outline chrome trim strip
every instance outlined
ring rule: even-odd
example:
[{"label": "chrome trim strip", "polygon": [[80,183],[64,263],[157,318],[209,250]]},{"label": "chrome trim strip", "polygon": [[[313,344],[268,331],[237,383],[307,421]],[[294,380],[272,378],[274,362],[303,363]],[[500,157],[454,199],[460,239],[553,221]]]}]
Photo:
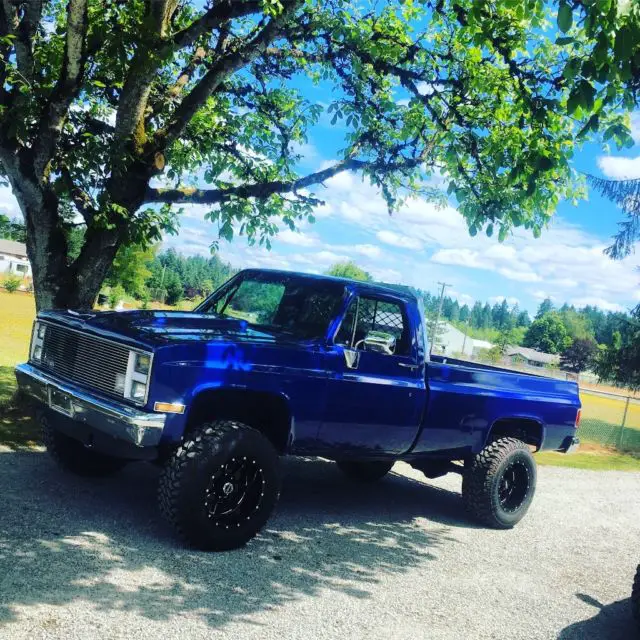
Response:
[{"label": "chrome trim strip", "polygon": [[50,389],[54,389],[69,396],[74,419],[85,423],[112,436],[135,444],[140,447],[157,445],[161,438],[167,414],[153,413],[139,410],[120,403],[91,395],[73,385],[60,381],[29,364],[21,364],[16,367],[16,376],[21,390],[54,410],[61,411],[50,404]]}]

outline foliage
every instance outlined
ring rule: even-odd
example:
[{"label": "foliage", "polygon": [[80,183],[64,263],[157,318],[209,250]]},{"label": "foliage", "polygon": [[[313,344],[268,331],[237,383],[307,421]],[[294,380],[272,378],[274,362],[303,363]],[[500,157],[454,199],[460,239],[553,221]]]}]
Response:
[{"label": "foliage", "polygon": [[591,338],[576,338],[569,347],[562,352],[560,360],[560,368],[577,373],[587,370],[594,364],[598,351],[598,346]]},{"label": "foliage", "polygon": [[619,229],[614,238],[614,242],[604,252],[614,259],[621,259],[631,254],[636,241],[640,240],[640,179],[624,180],[611,180],[598,177],[588,174],[587,179],[594,189],[620,207],[626,217],[619,225]]},{"label": "foliage", "polygon": [[[599,132],[620,146],[631,141],[624,111],[636,104],[638,53],[637,5],[618,11],[618,2],[570,0],[499,0],[489,3],[465,0],[369,2],[300,0],[219,2],[161,0],[122,2],[82,0],[32,2],[17,0],[0,4],[0,172],[21,195],[20,206],[34,237],[27,239],[34,249],[54,248],[37,281],[39,306],[93,299],[121,245],[155,243],[163,233],[177,230],[176,204],[194,203],[206,206],[221,238],[230,239],[238,233],[267,246],[280,226],[291,227],[308,218],[319,201],[312,188],[344,170],[359,171],[382,192],[391,211],[410,193],[441,201],[445,198],[428,179],[438,169],[474,235],[483,230],[503,241],[513,227],[524,227],[538,237],[561,199],[578,197],[584,193],[569,164],[577,142]],[[323,115],[345,132],[342,154],[331,167],[301,175],[298,150]],[[66,228],[68,207],[84,219],[87,228],[79,255],[67,265]],[[313,81],[333,100],[328,106],[303,94],[301,87]],[[548,15],[557,11],[556,24],[549,24]]]},{"label": "foliage", "polygon": [[601,353],[596,364],[595,371],[601,378],[621,386],[625,386],[635,390],[640,389],[640,307],[638,307],[628,319],[620,326],[620,330],[614,333],[612,344],[605,347]]},{"label": "foliage", "polygon": [[346,261],[344,262],[340,262],[335,264],[328,269],[326,273],[331,276],[347,278],[362,281],[372,281],[373,279],[370,274],[358,266],[352,261]]},{"label": "foliage", "polygon": [[115,309],[119,303],[123,301],[126,295],[125,289],[121,285],[117,285],[112,287],[108,295],[108,304],[111,309]]},{"label": "foliage", "polygon": [[106,280],[110,286],[120,285],[126,293],[136,298],[142,299],[146,291],[146,282],[152,274],[148,267],[155,255],[156,248],[132,244],[127,246],[122,246],[117,253]]},{"label": "foliage", "polygon": [[554,354],[562,352],[571,345],[571,340],[559,314],[555,311],[551,311],[540,317],[536,318],[528,329],[524,337],[523,346],[535,349],[544,352]]},{"label": "foliage", "polygon": [[22,281],[19,277],[9,276],[4,280],[3,285],[5,289],[8,293],[12,293],[16,291],[19,287]]},{"label": "foliage", "polygon": [[25,243],[26,241],[26,227],[23,222],[16,218],[9,219],[6,215],[0,214],[0,238]]}]

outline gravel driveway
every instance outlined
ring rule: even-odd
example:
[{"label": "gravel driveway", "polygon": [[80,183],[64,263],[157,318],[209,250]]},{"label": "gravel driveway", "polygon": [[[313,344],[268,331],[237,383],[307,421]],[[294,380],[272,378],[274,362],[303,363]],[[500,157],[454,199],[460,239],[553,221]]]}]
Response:
[{"label": "gravel driveway", "polygon": [[88,480],[62,475],[44,453],[0,453],[0,638],[101,638],[194,639],[224,637],[245,639],[330,638],[497,638],[628,639],[633,637],[628,597],[636,564],[640,561],[640,474],[540,468],[538,494],[526,519],[511,532],[478,529],[464,517],[458,493],[461,480],[455,476],[428,482],[402,463],[385,480],[375,486],[350,486],[330,462],[287,460],[287,475],[278,511],[265,532],[243,550],[209,555],[180,548],[155,511],[156,468],[134,464],[114,479]]}]

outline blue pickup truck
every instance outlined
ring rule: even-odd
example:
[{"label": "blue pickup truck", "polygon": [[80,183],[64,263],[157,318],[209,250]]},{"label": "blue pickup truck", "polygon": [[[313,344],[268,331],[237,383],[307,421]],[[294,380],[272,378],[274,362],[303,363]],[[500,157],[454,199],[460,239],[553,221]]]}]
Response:
[{"label": "blue pickup truck", "polygon": [[572,451],[576,448],[580,406],[577,384],[430,356],[421,302],[412,292],[350,280],[270,270],[242,270],[191,312],[142,311],[108,312],[49,311],[39,313],[33,329],[29,362],[16,368],[19,387],[37,401],[46,447],[63,468],[82,475],[107,474],[134,460],[151,460],[163,465],[158,498],[163,513],[187,542],[200,549],[224,550],[242,546],[263,527],[277,503],[280,485],[280,455],[321,456],[332,460],[349,479],[366,482],[380,479],[401,459],[432,479],[450,472],[462,473],[462,501],[475,519],[495,528],[510,528],[524,516],[532,500],[537,479],[532,450]]}]

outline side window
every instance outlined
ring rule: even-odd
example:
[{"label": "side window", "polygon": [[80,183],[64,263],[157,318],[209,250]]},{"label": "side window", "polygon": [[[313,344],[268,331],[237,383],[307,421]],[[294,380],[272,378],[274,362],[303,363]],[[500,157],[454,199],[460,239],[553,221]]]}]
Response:
[{"label": "side window", "polygon": [[391,335],[396,339],[394,355],[400,355],[404,356],[409,354],[410,339],[407,322],[401,305],[383,300],[361,296],[350,304],[336,337],[336,343],[354,348],[364,349],[363,339],[372,332],[381,335]]}]

